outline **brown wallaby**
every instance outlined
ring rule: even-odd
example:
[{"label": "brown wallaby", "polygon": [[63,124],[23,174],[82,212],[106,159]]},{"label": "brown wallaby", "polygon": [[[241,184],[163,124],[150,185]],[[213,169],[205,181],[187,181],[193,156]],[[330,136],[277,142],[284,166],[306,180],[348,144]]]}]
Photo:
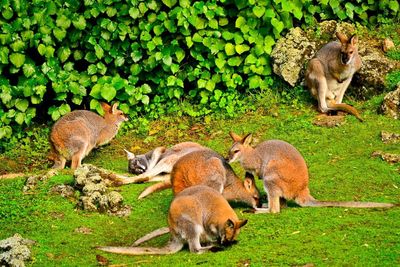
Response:
[{"label": "brown wallaby", "polygon": [[357,117],[362,122],[362,118],[354,107],[342,103],[345,92],[349,85],[355,72],[361,68],[362,64],[361,58],[358,54],[358,38],[354,35],[348,39],[344,34],[337,32],[336,35],[340,42],[333,41],[323,46],[316,54],[314,58],[309,61],[305,76],[305,81],[312,94],[318,101],[318,105],[319,109],[322,113],[326,113],[331,110],[340,110],[351,114]]},{"label": "brown wallaby", "polygon": [[118,131],[121,123],[128,120],[126,116],[117,108],[118,103],[113,104],[111,108],[107,103],[100,103],[105,113],[103,118],[93,112],[85,110],[76,110],[69,113],[60,118],[54,125],[50,133],[51,157],[54,161],[54,168],[64,169],[67,160],[72,160],[71,168],[75,169],[80,166],[83,158],[88,155],[93,148],[106,144],[114,138]]},{"label": "brown wallaby", "polygon": [[180,158],[173,167],[171,174],[171,180],[161,183],[154,184],[146,189],[138,198],[142,198],[156,191],[172,187],[173,193],[177,194],[186,188],[195,185],[206,185],[218,191],[229,201],[236,201],[245,203],[252,207],[257,207],[259,204],[259,194],[253,176],[247,177],[242,181],[235,173],[230,165],[216,152],[210,149],[205,150],[195,151]]},{"label": "brown wallaby", "polygon": [[328,207],[326,206],[337,207],[372,208],[384,208],[397,206],[394,204],[386,203],[364,202],[338,202],[318,201],[311,196],[308,186],[309,179],[307,166],[304,159],[297,149],[290,144],[280,140],[271,140],[260,143],[254,148],[250,146],[252,135],[249,134],[243,138],[232,132],[230,134],[234,142],[229,152],[229,163],[239,161],[243,168],[247,171],[259,176],[263,181],[265,190],[268,196],[268,208],[255,208],[256,213],[268,212],[275,213],[280,212],[280,198],[287,200],[293,200],[299,205],[303,207]]},{"label": "brown wallaby", "polygon": [[[239,220],[236,214],[225,199],[215,190],[207,186],[199,185],[190,187],[177,194],[171,203],[168,214],[168,223],[171,236],[170,240],[167,245],[161,248],[149,247],[97,247],[101,250],[114,253],[132,255],[155,254],[170,254],[175,253],[181,250],[186,242],[188,243],[190,251],[196,253],[202,253],[214,247],[216,241],[222,245],[227,245],[234,243],[240,231],[240,228],[246,224],[248,220]],[[141,237],[135,244],[141,243],[169,231],[164,228],[160,228],[145,236],[145,240]],[[204,242],[212,242],[211,245],[204,247],[200,244]]]}]

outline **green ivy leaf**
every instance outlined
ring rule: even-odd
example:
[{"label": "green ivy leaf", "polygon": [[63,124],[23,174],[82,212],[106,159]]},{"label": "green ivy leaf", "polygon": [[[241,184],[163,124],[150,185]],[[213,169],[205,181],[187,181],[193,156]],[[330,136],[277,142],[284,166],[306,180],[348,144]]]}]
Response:
[{"label": "green ivy leaf", "polygon": [[275,18],[272,18],[271,21],[271,23],[274,28],[277,32],[278,34],[281,33],[284,28],[284,23]]},{"label": "green ivy leaf", "polygon": [[102,90],[101,91],[101,96],[106,100],[109,102],[116,96],[116,91],[114,87],[110,86],[104,86]]},{"label": "green ivy leaf", "polygon": [[244,25],[246,24],[246,19],[244,17],[240,16],[236,19],[235,26],[236,28],[240,28]]},{"label": "green ivy leaf", "polygon": [[245,52],[250,50],[250,47],[247,45],[239,44],[241,45],[236,45],[235,48],[235,50],[239,55]]},{"label": "green ivy leaf", "polygon": [[24,122],[25,118],[25,114],[21,112],[18,112],[15,117],[15,121],[20,125],[22,125]]},{"label": "green ivy leaf", "polygon": [[253,12],[256,17],[261,18],[264,14],[266,9],[264,8],[266,7],[260,6],[254,6],[252,12],[253,10]]},{"label": "green ivy leaf", "polygon": [[399,2],[395,0],[391,0],[393,1],[389,1],[389,8],[393,11],[395,12],[393,13],[397,13],[399,9]]},{"label": "green ivy leaf", "polygon": [[25,62],[25,56],[24,54],[16,53],[12,53],[9,57],[11,62],[16,68],[20,68]]},{"label": "green ivy leaf", "polygon": [[226,60],[222,58],[216,58],[215,61],[216,66],[221,70],[223,69],[226,63]]},{"label": "green ivy leaf", "polygon": [[225,46],[225,53],[229,56],[234,55],[235,53],[235,45],[234,45],[230,43],[226,43]]},{"label": "green ivy leaf", "polygon": [[84,17],[85,16],[80,15],[78,18],[78,19],[73,20],[72,22],[75,28],[76,28],[80,30],[84,30],[86,27],[86,21]]},{"label": "green ivy leaf", "polygon": [[9,61],[8,60],[9,49],[7,47],[3,46],[4,47],[0,47],[0,63],[4,64],[8,64]]},{"label": "green ivy leaf", "polygon": [[53,34],[56,38],[57,40],[61,41],[65,38],[66,34],[67,33],[65,29],[58,28],[54,28],[56,29],[53,29]]},{"label": "green ivy leaf", "polygon": [[177,0],[162,0],[163,3],[170,8],[172,8],[177,2]]},{"label": "green ivy leaf", "polygon": [[16,108],[22,112],[25,112],[29,105],[29,101],[25,99],[17,99],[15,105]]},{"label": "green ivy leaf", "polygon": [[239,66],[241,64],[242,60],[240,57],[236,56],[237,57],[232,57],[228,59],[228,65],[231,66]]},{"label": "green ivy leaf", "polygon": [[35,72],[35,66],[31,64],[24,64],[23,66],[23,70],[24,76],[28,78],[32,76]]}]

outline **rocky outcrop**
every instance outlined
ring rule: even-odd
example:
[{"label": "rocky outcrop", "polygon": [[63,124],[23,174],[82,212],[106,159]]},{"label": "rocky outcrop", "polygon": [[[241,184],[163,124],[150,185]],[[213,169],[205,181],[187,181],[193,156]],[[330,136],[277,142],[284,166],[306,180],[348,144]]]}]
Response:
[{"label": "rocky outcrop", "polygon": [[0,241],[0,266],[4,266],[21,267],[25,266],[25,261],[30,260],[31,258],[31,252],[29,246],[35,244],[35,241],[30,240],[22,238],[22,235],[16,234],[9,238]]},{"label": "rocky outcrop", "polygon": [[396,90],[393,91],[387,94],[384,98],[381,108],[382,113],[395,119],[399,119],[400,117],[400,85],[398,85]]},{"label": "rocky outcrop", "polygon": [[79,200],[78,206],[87,211],[95,211],[118,216],[129,216],[131,212],[131,207],[123,204],[123,199],[122,195],[115,191],[108,190],[108,186],[113,184],[113,181],[106,178],[112,173],[96,167],[92,165],[86,164],[75,170],[74,174],[75,180],[75,188],[81,191],[82,194]]},{"label": "rocky outcrop", "polygon": [[[304,31],[300,28],[294,28],[290,30],[286,36],[278,40],[271,54],[273,62],[273,72],[281,77],[293,87],[302,83],[306,67],[308,62],[321,47],[328,42],[336,39],[335,34],[337,31],[342,32],[349,36],[355,32],[355,27],[351,24],[343,22],[338,23],[335,21],[323,21],[318,26],[318,31],[315,29]],[[386,57],[382,49],[384,40],[380,40],[374,37],[368,36],[361,36],[359,39],[359,54],[363,60],[363,65],[360,71],[354,75],[353,80],[348,90],[348,93],[354,95],[359,99],[366,99],[372,96],[383,92],[385,88],[385,76],[391,71],[400,68],[400,62],[393,60]]]}]

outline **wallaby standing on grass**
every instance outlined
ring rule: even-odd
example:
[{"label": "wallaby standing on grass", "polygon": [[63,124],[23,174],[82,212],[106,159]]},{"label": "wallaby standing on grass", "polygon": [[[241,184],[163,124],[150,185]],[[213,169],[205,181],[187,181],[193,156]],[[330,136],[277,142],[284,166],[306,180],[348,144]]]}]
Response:
[{"label": "wallaby standing on grass", "polygon": [[54,125],[50,134],[51,156],[54,161],[54,168],[64,169],[67,160],[72,160],[71,169],[75,169],[79,167],[83,158],[88,155],[93,148],[106,144],[114,138],[117,133],[122,122],[128,120],[121,110],[117,110],[118,103],[113,104],[111,108],[107,103],[100,103],[105,113],[103,118],[93,112],[85,110],[76,110],[69,113],[60,118]]},{"label": "wallaby standing on grass", "polygon": [[133,153],[126,150],[128,161],[128,172],[138,175],[134,177],[127,177],[120,181],[124,184],[151,181],[165,181],[170,179],[170,173],[175,162],[185,155],[193,151],[201,150],[206,148],[199,144],[194,142],[183,142],[175,145],[170,148],[158,147],[153,150],[141,155],[136,155]]},{"label": "wallaby standing on grass", "polygon": [[340,42],[333,41],[323,46],[316,54],[314,58],[309,61],[305,76],[306,84],[310,90],[312,95],[318,100],[318,105],[319,109],[322,113],[326,113],[331,110],[340,110],[351,114],[357,117],[362,122],[362,118],[354,107],[342,103],[345,92],[349,85],[355,72],[361,68],[362,64],[361,58],[358,54],[358,38],[354,35],[348,39],[344,34],[337,32],[336,35]]},{"label": "wallaby standing on grass", "polygon": [[257,208],[254,210],[258,213],[270,212],[275,213],[280,213],[280,198],[287,200],[293,200],[299,205],[303,207],[328,207],[326,206],[337,207],[372,208],[385,208],[397,206],[394,204],[386,203],[364,202],[338,202],[318,201],[311,196],[308,186],[308,169],[304,159],[297,149],[290,144],[286,142],[278,140],[271,140],[260,143],[254,148],[250,146],[252,136],[249,134],[243,138],[232,132],[230,134],[234,142],[229,152],[229,163],[239,161],[243,168],[247,171],[259,176],[263,181],[265,190],[268,196],[268,208]]},{"label": "wallaby standing on grass", "polygon": [[171,180],[161,183],[154,184],[146,189],[139,197],[140,199],[156,191],[172,187],[173,192],[175,195],[188,187],[196,185],[205,185],[215,189],[219,192],[229,201],[236,201],[245,203],[254,208],[259,205],[259,194],[253,176],[247,177],[242,181],[235,173],[229,164],[216,152],[209,149],[207,150],[195,151],[188,154],[179,159],[173,167],[171,174]]},{"label": "wallaby standing on grass", "polygon": [[[190,252],[201,253],[211,249],[213,245],[203,247],[200,242],[214,242],[216,241],[222,245],[227,245],[234,243],[240,231],[240,228],[246,224],[248,220],[239,220],[236,214],[225,199],[215,190],[209,187],[200,185],[188,188],[176,195],[169,208],[168,219],[169,230],[171,237],[167,245],[161,248],[149,247],[99,247],[98,249],[105,251],[114,253],[132,255],[155,254],[170,254],[175,253],[181,250],[186,242],[188,243]],[[141,237],[142,242],[134,242],[137,244],[145,241],[159,235],[166,233],[165,228],[160,228],[145,236],[146,240]],[[149,238],[150,234],[153,237]]]}]

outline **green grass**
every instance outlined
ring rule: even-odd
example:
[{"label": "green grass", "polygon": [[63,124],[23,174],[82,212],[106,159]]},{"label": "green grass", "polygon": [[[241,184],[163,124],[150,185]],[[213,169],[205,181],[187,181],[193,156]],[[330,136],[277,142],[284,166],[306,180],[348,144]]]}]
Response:
[{"label": "green grass", "polygon": [[[23,194],[21,190],[24,184],[24,178],[0,180],[0,240],[19,232],[23,237],[38,241],[32,248],[33,261],[28,264],[34,266],[97,266],[96,253],[105,256],[113,264],[125,264],[129,266],[235,266],[299,266],[311,263],[317,266],[394,266],[400,264],[400,208],[384,209],[304,208],[291,205],[279,214],[255,214],[243,213],[246,207],[234,205],[239,217],[250,220],[239,236],[239,243],[221,252],[198,255],[190,254],[186,248],[174,255],[160,256],[125,256],[109,254],[95,250],[94,246],[107,245],[130,245],[134,240],[155,229],[166,225],[166,214],[173,194],[168,190],[158,193],[138,202],[137,195],[148,185],[134,184],[116,188],[125,197],[125,203],[132,206],[132,214],[126,219],[101,214],[84,212],[76,209],[76,199],[68,199],[48,193],[53,184],[73,184],[72,175],[64,174],[39,183],[33,194]],[[311,122],[318,113],[306,103],[296,110],[287,105],[278,106],[272,117],[265,111],[270,107],[260,107],[259,111],[247,114],[235,119],[214,120],[205,122],[183,118],[178,125],[174,122],[175,118],[167,118],[151,123],[150,136],[139,136],[127,133],[118,137],[107,146],[92,152],[84,161],[119,172],[125,172],[127,165],[123,148],[129,148],[138,154],[162,145],[169,145],[190,140],[209,146],[225,156],[231,144],[228,132],[233,130],[239,133],[252,132],[256,143],[270,139],[280,139],[290,142],[302,153],[309,167],[310,177],[310,189],[313,196],[321,200],[350,200],[400,203],[400,165],[391,165],[378,158],[371,158],[371,152],[378,150],[400,154],[399,144],[383,144],[380,139],[380,130],[400,132],[400,121],[375,114],[379,97],[364,103],[354,103],[361,109],[365,122],[361,123],[351,116],[347,116],[342,127],[326,128],[314,126]],[[167,242],[168,237],[164,236],[148,243],[153,246],[161,246]],[[89,228],[93,231],[89,234],[75,233],[75,229],[82,226]],[[234,169],[242,176],[243,171],[238,164],[233,164]],[[262,183],[258,179],[257,183],[263,194]]]}]

